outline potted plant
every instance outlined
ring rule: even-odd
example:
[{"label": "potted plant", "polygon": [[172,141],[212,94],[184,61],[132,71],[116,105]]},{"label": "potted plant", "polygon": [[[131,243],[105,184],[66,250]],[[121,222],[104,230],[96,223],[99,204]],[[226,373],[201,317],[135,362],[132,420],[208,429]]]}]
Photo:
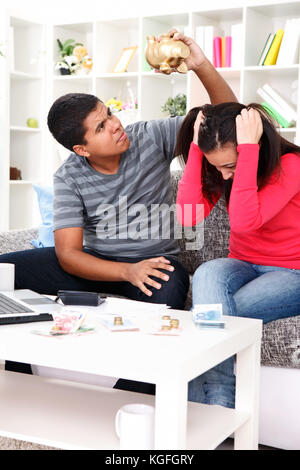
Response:
[{"label": "potted plant", "polygon": [[174,97],[175,98],[169,97],[166,102],[161,108],[162,112],[167,112],[171,117],[180,116],[185,116],[186,112],[186,105],[187,99],[185,94],[178,94]]},{"label": "potted plant", "polygon": [[56,64],[55,69],[60,71],[61,75],[69,75],[75,73],[79,60],[76,55],[73,55],[74,49],[78,46],[83,46],[83,43],[76,43],[74,39],[68,39],[64,42],[60,41],[60,39],[57,39],[57,42],[59,50],[59,59]]}]

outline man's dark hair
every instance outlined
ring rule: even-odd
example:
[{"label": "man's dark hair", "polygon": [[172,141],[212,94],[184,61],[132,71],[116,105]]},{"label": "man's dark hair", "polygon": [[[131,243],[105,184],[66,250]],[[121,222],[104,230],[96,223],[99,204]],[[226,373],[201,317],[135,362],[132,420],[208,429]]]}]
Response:
[{"label": "man's dark hair", "polygon": [[54,138],[62,145],[71,151],[73,151],[73,146],[75,145],[86,144],[84,137],[86,130],[84,127],[83,122],[91,111],[95,110],[96,106],[101,100],[94,95],[81,93],[69,93],[58,98],[52,105],[48,114],[48,127]]}]

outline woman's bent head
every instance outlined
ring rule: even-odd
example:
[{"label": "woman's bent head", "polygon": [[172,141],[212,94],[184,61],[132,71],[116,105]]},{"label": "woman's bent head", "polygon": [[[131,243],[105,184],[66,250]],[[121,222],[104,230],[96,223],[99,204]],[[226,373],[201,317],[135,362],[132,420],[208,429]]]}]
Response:
[{"label": "woman's bent head", "polygon": [[[300,148],[284,139],[278,134],[273,120],[263,107],[255,103],[246,106],[236,102],[227,102],[216,105],[209,104],[191,109],[184,120],[178,135],[176,153],[183,156],[185,162],[187,161],[190,145],[193,140],[197,144],[204,155],[201,175],[203,191],[211,201],[213,192],[223,191],[228,202],[238,158],[237,148],[238,144],[236,119],[245,110],[253,109],[260,115],[262,126],[262,133],[258,142],[260,147],[259,154],[259,161],[257,174],[258,188],[264,186],[275,169],[280,167],[280,160],[282,155],[289,152],[300,152]],[[199,122],[199,112],[201,116],[199,127],[195,125],[197,118]]]}]

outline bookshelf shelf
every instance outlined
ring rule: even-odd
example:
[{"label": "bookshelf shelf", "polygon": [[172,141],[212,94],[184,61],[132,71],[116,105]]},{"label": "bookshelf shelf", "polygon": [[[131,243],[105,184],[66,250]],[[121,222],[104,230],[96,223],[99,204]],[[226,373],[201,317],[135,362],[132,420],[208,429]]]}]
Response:
[{"label": "bookshelf shelf", "polygon": [[96,78],[111,79],[116,79],[120,78],[125,79],[129,78],[138,77],[140,73],[136,72],[126,72],[124,73],[107,73],[96,75]]},{"label": "bookshelf shelf", "polygon": [[53,80],[60,81],[68,81],[85,80],[89,80],[93,79],[93,75],[91,74],[87,74],[89,75],[79,75],[61,76],[55,76],[54,75]]},{"label": "bookshelf shelf", "polygon": [[151,78],[161,80],[180,80],[185,81],[187,78],[187,74],[183,74],[175,72],[169,75],[163,74],[164,73],[149,71],[151,72],[142,72],[141,75],[143,77]]},{"label": "bookshelf shelf", "polygon": [[10,126],[10,130],[13,132],[20,132],[33,133],[37,133],[41,132],[41,129],[37,128],[32,128],[21,126]]},{"label": "bookshelf shelf", "polygon": [[11,180],[9,181],[10,185],[18,185],[16,186],[22,185],[20,186],[25,185],[30,185],[38,183],[36,181],[24,180]]},{"label": "bookshelf shelf", "polygon": [[216,70],[222,75],[224,79],[239,79],[242,72],[242,68],[225,67],[216,68],[218,69]]},{"label": "bookshelf shelf", "polygon": [[43,78],[42,76],[24,72],[22,71],[12,71],[10,75],[12,79],[17,80],[40,80]]},{"label": "bookshelf shelf", "polygon": [[289,72],[292,71],[296,71],[296,73],[299,69],[299,64],[296,64],[292,65],[285,66],[281,65],[277,65],[259,66],[249,66],[245,67],[245,71],[265,72],[272,71],[278,71],[279,73],[282,71],[286,72],[285,71]]},{"label": "bookshelf shelf", "polygon": [[[216,69],[229,84],[240,101],[246,104],[262,101],[256,90],[268,84],[300,114],[300,64],[257,66],[268,33],[284,27],[288,19],[300,17],[300,2],[296,0],[282,3],[277,0],[267,0],[255,6],[252,1],[239,0],[234,7],[211,8],[203,3],[192,10],[187,7],[185,11],[172,14],[139,16],[119,19],[116,11],[115,18],[93,18],[91,13],[91,20],[77,23],[52,24],[44,25],[7,14],[0,30],[0,43],[8,44],[7,59],[0,72],[4,84],[1,103],[3,113],[0,141],[4,149],[0,161],[0,190],[1,212],[0,231],[15,228],[28,228],[37,225],[37,217],[32,215],[31,210],[36,198],[31,186],[36,181],[51,185],[53,172],[61,165],[68,152],[55,143],[47,128],[47,113],[54,100],[64,94],[74,92],[93,93],[105,102],[114,97],[126,101],[134,97],[138,103],[138,109],[126,115],[122,114],[125,123],[143,120],[165,118],[161,108],[168,98],[184,92],[187,96],[187,109],[209,102],[208,94],[193,72],[186,74],[173,73],[169,76],[154,72],[146,62],[144,54],[147,35],[153,34],[157,36],[174,27],[196,40],[197,28],[211,26],[223,36],[231,35],[233,30],[239,31],[238,49],[232,67],[221,67]],[[93,60],[93,71],[87,75],[62,76],[53,68],[58,59],[57,37],[63,41],[72,38],[84,44]],[[139,46],[125,73],[111,73],[124,47]],[[288,128],[278,129],[280,133],[293,142],[300,143],[300,119],[298,123]],[[16,166],[21,170],[23,181],[9,181],[9,166]],[[39,122],[39,129],[26,128],[26,122],[29,117],[35,117]]]},{"label": "bookshelf shelf", "polygon": [[294,133],[298,132],[296,127],[291,127],[289,128],[278,128],[278,131],[283,134]]}]

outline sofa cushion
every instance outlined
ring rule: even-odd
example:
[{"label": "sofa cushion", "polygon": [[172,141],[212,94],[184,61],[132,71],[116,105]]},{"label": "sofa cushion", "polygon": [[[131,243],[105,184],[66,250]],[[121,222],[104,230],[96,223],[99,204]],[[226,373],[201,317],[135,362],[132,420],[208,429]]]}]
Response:
[{"label": "sofa cushion", "polygon": [[49,186],[45,186],[39,185],[34,184],[33,187],[37,195],[38,202],[41,216],[42,222],[38,229],[38,238],[33,240],[32,241],[32,245],[36,248],[50,247],[54,247],[53,218],[53,187]]},{"label": "sofa cushion", "polygon": [[38,229],[32,228],[34,229],[22,230],[16,230],[0,232],[0,254],[3,254],[11,252],[27,250],[28,249],[34,249],[31,243],[32,239],[37,237],[38,233]]},{"label": "sofa cushion", "polygon": [[297,316],[281,319],[264,324],[263,330],[261,356],[261,364],[268,366],[281,367],[296,368],[300,368],[300,315]]},{"label": "sofa cushion", "polygon": [[[186,268],[189,274],[193,274],[199,265],[206,261],[218,258],[227,258],[229,253],[228,249],[230,232],[229,219],[224,198],[221,198],[210,213],[208,217],[206,217],[202,223],[202,230],[204,230],[203,246],[199,249],[193,250],[186,249],[189,243],[188,239],[183,237],[179,240],[180,250],[180,257],[181,261]],[[176,201],[178,182],[182,175],[181,171],[172,172],[172,180],[174,195],[174,202]]]}]

